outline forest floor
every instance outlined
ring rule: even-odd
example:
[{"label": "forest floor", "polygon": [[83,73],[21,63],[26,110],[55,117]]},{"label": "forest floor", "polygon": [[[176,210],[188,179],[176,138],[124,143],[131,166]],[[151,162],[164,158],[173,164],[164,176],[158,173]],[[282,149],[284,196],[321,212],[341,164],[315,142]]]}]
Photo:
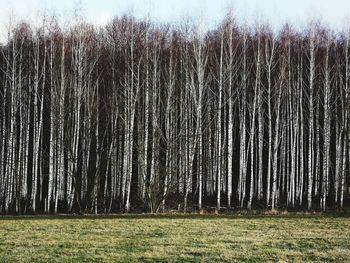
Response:
[{"label": "forest floor", "polygon": [[340,262],[350,262],[350,215],[337,216],[333,215],[256,216],[238,215],[231,216],[225,215],[114,215],[112,216],[50,216],[0,217],[0,262],[235,262],[288,261],[299,262],[311,261]]}]

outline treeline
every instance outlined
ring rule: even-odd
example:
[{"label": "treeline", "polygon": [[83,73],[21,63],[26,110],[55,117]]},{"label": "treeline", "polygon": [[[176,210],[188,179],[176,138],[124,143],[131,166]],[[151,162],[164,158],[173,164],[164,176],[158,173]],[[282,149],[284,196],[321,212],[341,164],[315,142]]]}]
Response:
[{"label": "treeline", "polygon": [[325,209],[345,206],[350,190],[349,164],[350,158],[350,123],[349,50],[350,30],[336,34],[316,23],[311,23],[305,32],[297,32],[287,25],[277,35],[266,26],[258,25],[253,28],[239,25],[229,16],[216,29],[204,33],[188,23],[176,26],[157,25],[146,20],[141,21],[129,16],[113,19],[105,28],[98,29],[80,20],[68,28],[62,28],[52,19],[36,29],[23,22],[9,30],[9,40],[0,49],[0,213],[116,212],[202,209],[211,205],[219,208],[268,208]]}]

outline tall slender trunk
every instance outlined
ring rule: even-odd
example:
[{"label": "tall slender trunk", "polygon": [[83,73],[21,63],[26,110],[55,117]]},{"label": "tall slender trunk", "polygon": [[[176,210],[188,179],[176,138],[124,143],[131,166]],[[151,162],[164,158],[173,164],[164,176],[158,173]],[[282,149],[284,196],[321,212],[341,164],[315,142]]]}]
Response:
[{"label": "tall slender trunk", "polygon": [[309,93],[310,91],[309,98],[309,128],[308,151],[308,209],[311,209],[312,203],[312,189],[314,181],[313,182],[314,174],[314,89],[313,84],[314,86],[315,64],[315,40],[316,42],[315,36],[316,32],[315,31],[314,25],[312,25],[311,28],[309,48]]}]

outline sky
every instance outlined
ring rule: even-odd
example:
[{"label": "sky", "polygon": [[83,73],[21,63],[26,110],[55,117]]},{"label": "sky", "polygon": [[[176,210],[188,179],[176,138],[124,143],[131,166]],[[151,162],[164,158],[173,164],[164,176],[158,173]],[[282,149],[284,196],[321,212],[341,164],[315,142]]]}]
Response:
[{"label": "sky", "polygon": [[297,28],[302,28],[306,26],[308,21],[315,19],[319,19],[325,24],[339,32],[347,20],[350,25],[350,0],[0,0],[0,43],[5,38],[9,21],[14,20],[15,23],[22,20],[26,20],[33,24],[38,23],[44,12],[53,13],[62,21],[66,21],[73,17],[74,10],[80,10],[80,12],[88,21],[97,25],[103,25],[117,15],[122,15],[129,12],[138,18],[143,18],[149,16],[152,20],[156,21],[173,23],[189,17],[199,22],[209,28],[217,24],[231,9],[239,22],[253,24],[259,21],[268,22],[273,28],[277,29],[287,22],[292,23]]}]

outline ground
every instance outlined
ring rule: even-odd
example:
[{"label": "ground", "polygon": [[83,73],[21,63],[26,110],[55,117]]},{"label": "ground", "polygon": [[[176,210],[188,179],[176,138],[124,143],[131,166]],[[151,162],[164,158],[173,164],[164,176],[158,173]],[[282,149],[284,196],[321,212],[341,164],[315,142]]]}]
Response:
[{"label": "ground", "polygon": [[350,262],[350,216],[321,215],[303,216],[297,215],[290,216],[204,215],[115,215],[113,216],[66,216],[0,217],[0,262],[235,262],[288,261],[299,262],[311,261],[338,262]]}]

